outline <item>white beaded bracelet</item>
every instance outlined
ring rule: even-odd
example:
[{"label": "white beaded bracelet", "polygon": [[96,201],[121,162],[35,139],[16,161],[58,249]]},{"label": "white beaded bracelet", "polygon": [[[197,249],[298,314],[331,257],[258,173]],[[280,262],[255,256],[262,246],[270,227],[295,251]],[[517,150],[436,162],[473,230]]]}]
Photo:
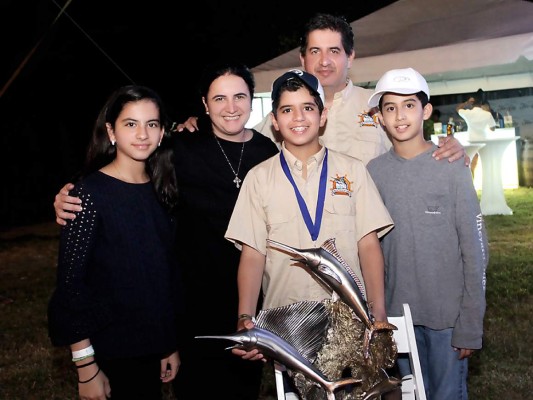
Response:
[{"label": "white beaded bracelet", "polygon": [[89,345],[89,346],[83,349],[75,351],[72,351],[72,361],[79,361],[86,358],[94,355],[94,350],[92,345]]},{"label": "white beaded bracelet", "polygon": [[72,362],[76,362],[84,360],[90,357],[93,357],[95,353],[91,353],[87,355],[82,357],[76,358],[72,358]]}]

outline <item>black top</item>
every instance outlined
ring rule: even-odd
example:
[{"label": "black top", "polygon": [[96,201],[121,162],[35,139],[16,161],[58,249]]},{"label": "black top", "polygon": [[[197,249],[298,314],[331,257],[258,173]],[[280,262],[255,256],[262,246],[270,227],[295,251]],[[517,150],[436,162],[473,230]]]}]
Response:
[{"label": "black top", "polygon": [[[233,181],[235,176],[230,167],[212,132],[208,130],[191,133],[183,132],[175,134],[175,148],[174,155],[179,192],[178,213],[178,244],[180,263],[183,269],[188,299],[192,299],[188,304],[188,326],[192,327],[195,335],[217,332],[231,333],[235,330],[238,310],[237,273],[240,255],[240,251],[224,237],[230,218],[240,190]],[[237,171],[242,151],[242,160],[238,176],[242,181],[251,168],[279,152],[275,144],[257,131],[253,131],[252,139],[244,143],[244,151],[241,143],[218,139],[234,170]]]},{"label": "black top", "polygon": [[158,201],[151,183],[141,184],[126,183],[98,171],[78,183],[71,195],[80,197],[83,203],[84,210],[76,213],[76,220],[68,222],[61,232],[58,262],[57,285],[49,304],[49,332],[53,345],[67,345],[89,338],[98,357],[118,358],[168,353],[177,350],[177,314],[181,308],[181,279],[175,252],[175,223]]}]

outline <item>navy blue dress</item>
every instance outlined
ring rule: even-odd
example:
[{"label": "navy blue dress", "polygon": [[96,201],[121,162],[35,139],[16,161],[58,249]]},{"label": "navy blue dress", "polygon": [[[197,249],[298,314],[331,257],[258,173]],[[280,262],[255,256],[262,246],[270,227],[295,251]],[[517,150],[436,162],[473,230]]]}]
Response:
[{"label": "navy blue dress", "polygon": [[76,213],[76,218],[61,229],[56,288],[50,301],[48,311],[49,333],[52,343],[57,346],[64,346],[89,338],[94,348],[97,359],[113,359],[168,354],[177,350],[178,316],[182,308],[182,283],[177,261],[175,243],[175,220],[163,208],[158,201],[151,183],[141,184],[126,183],[98,171],[78,183],[70,195],[80,197],[83,203],[84,210]]}]

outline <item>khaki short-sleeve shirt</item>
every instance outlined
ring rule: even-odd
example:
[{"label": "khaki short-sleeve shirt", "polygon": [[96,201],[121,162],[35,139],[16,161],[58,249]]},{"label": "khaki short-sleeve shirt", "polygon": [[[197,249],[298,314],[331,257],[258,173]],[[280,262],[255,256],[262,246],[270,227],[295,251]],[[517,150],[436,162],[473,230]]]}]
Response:
[{"label": "khaki short-sleeve shirt", "polygon": [[[377,231],[380,237],[392,228],[393,223],[369,174],[360,160],[329,150],[327,161],[327,186],[320,232],[316,241],[312,239],[301,213],[293,187],[282,169],[279,154],[261,163],[249,171],[244,181],[225,235],[228,240],[248,245],[266,256],[266,262],[262,285],[264,296],[263,308],[271,308],[306,300],[320,301],[331,296],[330,292],[313,278],[311,274],[291,260],[291,256],[267,245],[267,238],[298,248],[320,247],[323,242],[330,238],[335,238],[337,250],[363,282],[359,261],[357,243],[362,237],[373,231]],[[302,163],[284,148],[282,150],[294,179],[314,222],[318,195],[319,179],[323,164],[325,148],[307,161],[308,177],[305,181],[302,176]]]}]

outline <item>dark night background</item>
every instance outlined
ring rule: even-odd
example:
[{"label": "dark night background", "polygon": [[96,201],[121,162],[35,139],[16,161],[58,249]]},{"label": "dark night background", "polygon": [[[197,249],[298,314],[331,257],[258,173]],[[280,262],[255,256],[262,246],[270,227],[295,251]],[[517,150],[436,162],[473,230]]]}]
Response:
[{"label": "dark night background", "polygon": [[0,0],[0,50],[1,54],[0,71],[0,135],[3,152],[0,162],[2,193],[0,200],[0,229],[46,221],[54,219],[52,203],[54,195],[75,173],[81,166],[94,119],[110,92],[119,86],[133,82],[150,86],[162,95],[175,121],[182,121],[194,112],[199,100],[196,90],[197,79],[204,66],[221,57],[243,62],[251,68],[298,46],[299,36],[306,21],[318,11],[344,16],[351,22],[395,1],[360,2],[341,0],[331,0],[318,6],[298,2],[272,1],[262,3],[236,0],[229,2],[192,2],[186,5],[171,1],[73,0],[62,15],[53,23],[67,0]]}]

